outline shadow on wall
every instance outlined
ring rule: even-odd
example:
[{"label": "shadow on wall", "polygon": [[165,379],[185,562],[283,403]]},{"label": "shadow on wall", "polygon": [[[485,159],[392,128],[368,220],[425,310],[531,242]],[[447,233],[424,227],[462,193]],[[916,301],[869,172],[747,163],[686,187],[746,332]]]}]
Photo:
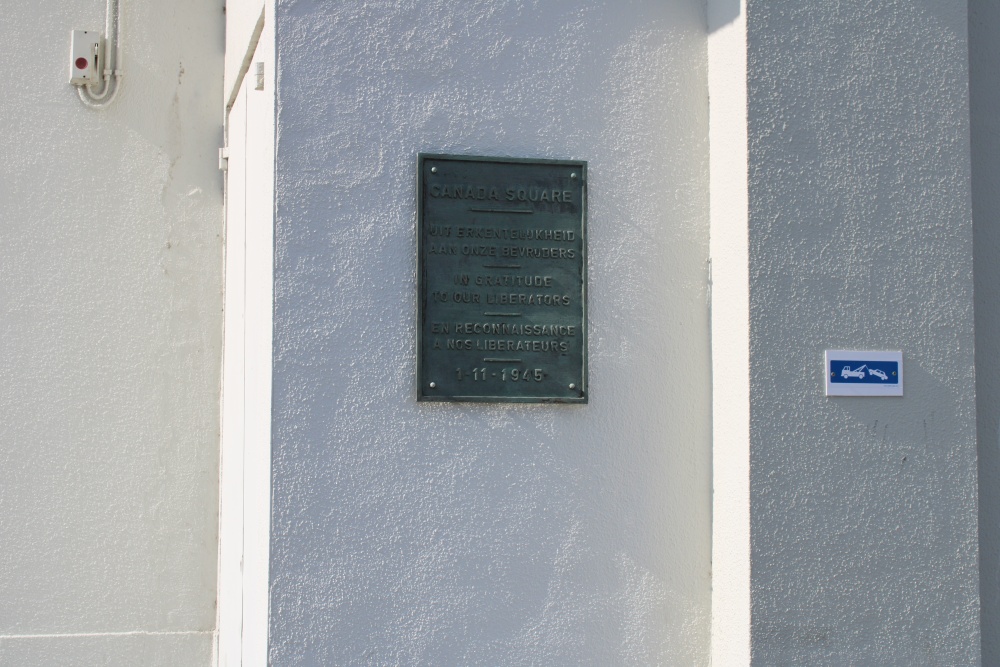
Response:
[{"label": "shadow on wall", "polygon": [[707,10],[707,22],[708,32],[712,33],[732,22],[740,16],[740,4],[741,0],[709,0]]},{"label": "shadow on wall", "polygon": [[1000,199],[994,183],[1000,170],[1000,77],[996,66],[1000,53],[996,36],[1000,27],[1000,5],[990,0],[974,0],[968,4],[969,65],[970,71],[970,114],[974,265],[976,380],[979,479],[979,530],[982,661],[984,665],[1000,664],[1000,487],[997,483],[1000,467],[1000,361],[996,353],[1000,318],[997,306],[1000,295],[1000,269],[996,260],[1000,250],[1000,228],[995,224],[1000,211]]}]

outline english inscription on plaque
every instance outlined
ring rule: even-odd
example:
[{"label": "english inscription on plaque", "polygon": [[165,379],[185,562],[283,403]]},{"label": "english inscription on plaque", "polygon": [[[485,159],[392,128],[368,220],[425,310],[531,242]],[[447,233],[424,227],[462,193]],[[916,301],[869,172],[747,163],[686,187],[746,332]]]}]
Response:
[{"label": "english inscription on plaque", "polygon": [[421,154],[418,159],[418,401],[542,402],[587,403],[586,254],[586,162]]}]

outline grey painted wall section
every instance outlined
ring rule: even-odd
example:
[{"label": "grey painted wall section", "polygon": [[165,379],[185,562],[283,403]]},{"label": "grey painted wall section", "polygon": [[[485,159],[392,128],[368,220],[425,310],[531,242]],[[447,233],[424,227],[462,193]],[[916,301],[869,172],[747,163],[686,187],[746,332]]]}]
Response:
[{"label": "grey painted wall section", "polygon": [[[710,375],[706,261],[708,249],[707,107],[704,8],[701,1],[610,3],[483,1],[371,3],[287,0],[275,8],[278,67],[270,657],[274,664],[708,664],[710,600]],[[590,161],[590,405],[584,406],[416,404],[414,386],[415,164],[418,151],[584,159]]]},{"label": "grey painted wall section", "polygon": [[997,336],[1000,331],[1000,216],[1000,191],[997,186],[997,176],[1000,172],[1000,40],[1000,3],[984,0],[973,0],[969,5],[970,102],[972,160],[972,195],[974,230],[977,422],[978,427],[980,536],[980,581],[983,665],[1000,664],[1000,429],[1000,355],[997,348]]},{"label": "grey painted wall section", "polygon": [[223,2],[135,0],[124,1],[124,82],[115,104],[101,113],[83,107],[67,80],[70,29],[104,29],[104,1],[55,0],[5,5],[0,38],[16,62],[0,100],[2,173],[0,191],[0,530],[0,665],[207,665],[211,661],[217,552],[219,383],[221,343],[222,182],[215,154],[221,140]]},{"label": "grey painted wall section", "polygon": [[[748,87],[750,190],[752,656],[758,664],[978,664],[979,658],[973,292],[965,2],[920,0],[779,3],[750,0],[748,8]],[[906,366],[906,396],[900,399],[824,398],[822,350],[837,348],[902,349]]]}]

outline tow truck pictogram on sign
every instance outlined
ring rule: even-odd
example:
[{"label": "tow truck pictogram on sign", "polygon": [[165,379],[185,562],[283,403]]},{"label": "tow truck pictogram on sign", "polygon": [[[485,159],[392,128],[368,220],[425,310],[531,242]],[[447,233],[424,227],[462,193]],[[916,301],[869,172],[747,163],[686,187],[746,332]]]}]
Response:
[{"label": "tow truck pictogram on sign", "polygon": [[832,396],[902,396],[902,352],[879,352],[832,350],[826,350],[826,394]]}]

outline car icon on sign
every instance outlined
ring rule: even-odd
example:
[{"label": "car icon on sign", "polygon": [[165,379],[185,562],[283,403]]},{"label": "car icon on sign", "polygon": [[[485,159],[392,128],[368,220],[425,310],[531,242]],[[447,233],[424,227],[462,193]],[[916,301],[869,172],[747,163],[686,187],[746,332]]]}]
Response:
[{"label": "car icon on sign", "polygon": [[853,377],[859,379],[864,379],[865,375],[864,371],[866,366],[863,365],[856,370],[852,370],[848,365],[844,367],[841,373],[842,377],[846,379]]},{"label": "car icon on sign", "polygon": [[869,374],[880,378],[881,380],[886,381],[888,378],[885,372],[881,370],[877,369],[873,369],[869,368],[868,370]]}]

